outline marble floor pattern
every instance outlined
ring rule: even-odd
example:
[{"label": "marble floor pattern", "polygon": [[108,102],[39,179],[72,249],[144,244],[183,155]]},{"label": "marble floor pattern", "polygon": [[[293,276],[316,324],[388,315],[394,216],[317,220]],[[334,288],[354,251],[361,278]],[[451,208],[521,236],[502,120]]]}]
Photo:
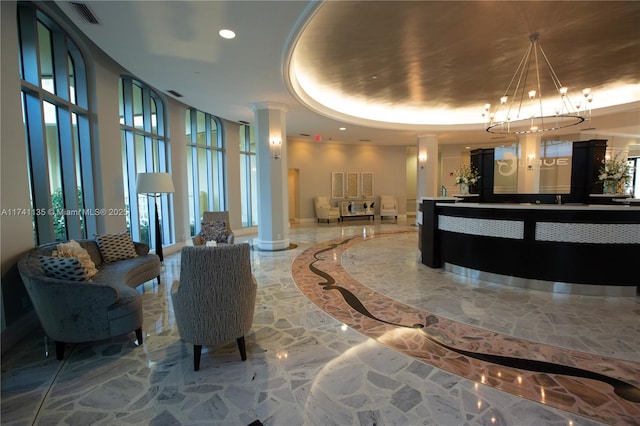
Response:
[{"label": "marble floor pattern", "polygon": [[[248,360],[242,363],[235,342],[219,347],[203,348],[200,372],[193,372],[192,346],[179,340],[167,285],[179,277],[179,254],[166,256],[161,286],[151,282],[139,287],[144,305],[144,345],[137,347],[134,333],[109,340],[68,346],[65,361],[56,361],[53,342],[47,342],[41,331],[36,331],[2,356],[1,423],[9,425],[133,425],[247,425],[256,420],[268,425],[565,425],[640,424],[640,420],[621,416],[595,418],[591,412],[575,413],[499,390],[491,383],[466,378],[425,362],[419,355],[391,348],[394,342],[405,337],[389,332],[381,343],[365,334],[379,325],[362,326],[361,315],[348,311],[348,317],[328,313],[309,299],[294,280],[301,259],[326,242],[353,238],[354,244],[326,252],[324,264],[340,265],[346,281],[352,280],[362,301],[379,294],[407,310],[426,312],[440,322],[456,324],[449,339],[455,343],[458,330],[478,330],[556,347],[556,363],[571,358],[574,351],[636,367],[640,360],[640,297],[615,298],[562,295],[504,287],[428,268],[420,263],[417,251],[417,229],[408,222],[379,221],[291,225],[290,238],[296,249],[278,252],[252,251],[253,270],[259,285],[253,328],[246,337]],[[389,312],[384,305],[369,309],[376,315]],[[253,235],[236,239],[252,243]],[[639,377],[625,377],[637,384]]]}]

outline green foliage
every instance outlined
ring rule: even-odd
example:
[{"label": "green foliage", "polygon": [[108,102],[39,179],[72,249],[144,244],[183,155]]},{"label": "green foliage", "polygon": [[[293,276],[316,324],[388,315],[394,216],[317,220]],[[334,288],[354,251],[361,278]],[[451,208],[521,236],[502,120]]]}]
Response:
[{"label": "green foliage", "polygon": [[[53,217],[54,235],[56,241],[66,241],[68,237],[66,229],[66,216],[64,212],[65,207],[64,202],[64,198],[62,188],[57,188],[51,195],[51,200],[53,211]],[[83,209],[82,187],[77,187],[78,206]],[[82,235],[77,237],[84,237],[85,230],[84,223],[84,215],[79,215],[81,231]]]}]

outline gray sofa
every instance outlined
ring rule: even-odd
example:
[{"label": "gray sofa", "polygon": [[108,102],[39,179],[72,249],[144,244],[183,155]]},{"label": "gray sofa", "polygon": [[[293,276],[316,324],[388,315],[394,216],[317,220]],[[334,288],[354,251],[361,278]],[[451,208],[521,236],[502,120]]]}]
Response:
[{"label": "gray sofa", "polygon": [[156,277],[160,285],[161,264],[158,255],[149,254],[149,245],[133,242],[138,256],[109,263],[104,263],[96,241],[87,239],[77,241],[88,253],[99,271],[88,282],[63,280],[49,277],[44,272],[39,259],[39,255],[50,256],[57,247],[57,243],[46,244],[33,249],[22,255],[18,262],[19,271],[45,333],[56,342],[56,359],[63,360],[66,343],[78,343],[105,339],[135,331],[138,343],[142,344],[142,323],[143,317],[141,296],[135,288],[139,285]]}]

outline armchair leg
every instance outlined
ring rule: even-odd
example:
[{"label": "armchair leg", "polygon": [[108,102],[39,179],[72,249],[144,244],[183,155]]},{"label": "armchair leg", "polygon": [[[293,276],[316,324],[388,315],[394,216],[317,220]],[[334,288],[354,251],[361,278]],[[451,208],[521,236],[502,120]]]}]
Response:
[{"label": "armchair leg", "polygon": [[62,360],[64,359],[65,347],[65,342],[55,341],[56,352],[56,356],[57,360]]},{"label": "armchair leg", "polygon": [[247,358],[246,353],[245,340],[244,336],[237,338],[237,341],[238,347],[240,351],[242,361],[246,361]]},{"label": "armchair leg", "polygon": [[143,344],[143,337],[142,330],[143,329],[139,328],[135,330],[136,338],[139,346]]},{"label": "armchair leg", "polygon": [[198,371],[199,370],[200,362],[201,357],[202,345],[194,345],[194,371]]},{"label": "armchair leg", "polygon": [[158,275],[157,278],[158,285],[162,284],[161,283],[160,275]]}]

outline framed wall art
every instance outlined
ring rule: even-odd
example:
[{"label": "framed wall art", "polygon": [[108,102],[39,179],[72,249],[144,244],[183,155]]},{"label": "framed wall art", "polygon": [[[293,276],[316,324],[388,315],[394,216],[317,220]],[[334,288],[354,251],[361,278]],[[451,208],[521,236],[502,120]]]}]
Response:
[{"label": "framed wall art", "polygon": [[345,189],[344,180],[344,172],[331,172],[331,198],[344,198],[344,187]]},{"label": "framed wall art", "polygon": [[374,194],[374,172],[361,172],[361,197],[366,198],[372,198]]},{"label": "framed wall art", "polygon": [[346,182],[345,197],[348,198],[359,198],[359,172],[347,172],[346,178]]}]

